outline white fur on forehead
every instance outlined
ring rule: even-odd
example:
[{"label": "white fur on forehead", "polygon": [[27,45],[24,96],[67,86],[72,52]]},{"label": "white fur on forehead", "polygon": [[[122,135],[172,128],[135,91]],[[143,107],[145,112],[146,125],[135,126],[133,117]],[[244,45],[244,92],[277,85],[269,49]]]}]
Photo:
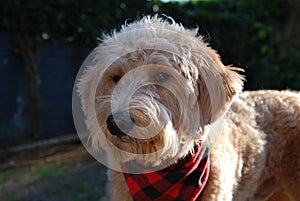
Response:
[{"label": "white fur on forehead", "polygon": [[[126,24],[122,26],[120,31],[118,33],[115,29],[111,35],[104,35],[104,37],[102,41],[107,40],[114,37],[119,37],[121,32],[122,33],[135,31],[134,33],[138,35],[134,35],[135,40],[136,39],[141,38],[145,39],[146,38],[158,38],[162,39],[164,38],[168,40],[169,41],[178,42],[182,41],[186,41],[187,37],[189,37],[193,38],[197,36],[198,30],[199,29],[185,29],[182,25],[182,24],[177,23],[173,20],[170,18],[163,19],[156,15],[152,17],[151,16],[147,16],[141,19],[132,23]],[[145,30],[146,29],[149,31],[145,32]],[[166,33],[169,32],[169,34]]]},{"label": "white fur on forehead", "polygon": [[182,57],[185,53],[187,49],[192,49],[194,45],[196,37],[198,41],[202,41],[202,37],[197,36],[197,29],[185,29],[182,25],[169,20],[160,18],[157,16],[152,17],[148,16],[140,20],[129,24],[123,25],[119,32],[115,30],[112,34],[108,35],[104,35],[99,48],[100,52],[104,51],[110,54],[111,57],[124,55],[131,52],[136,51],[140,49],[153,49],[166,51],[171,52],[178,55]]},{"label": "white fur on forehead", "polygon": [[[182,65],[181,69],[185,76],[186,75],[188,80],[193,81],[197,79],[198,75],[198,66],[190,65],[191,59],[195,51],[206,52],[207,44],[203,41],[201,36],[198,36],[198,29],[185,29],[181,24],[175,23],[171,18],[161,18],[156,15],[152,17],[147,16],[140,20],[129,24],[123,25],[119,32],[115,30],[112,34],[103,36],[102,42],[97,48],[98,56],[96,59],[99,66],[104,66],[104,69],[120,57],[132,52],[138,51],[142,49],[151,49],[170,53],[174,55],[173,60],[177,63]],[[198,54],[202,57],[197,59],[204,63],[211,63],[206,60],[211,60],[207,54]]]}]

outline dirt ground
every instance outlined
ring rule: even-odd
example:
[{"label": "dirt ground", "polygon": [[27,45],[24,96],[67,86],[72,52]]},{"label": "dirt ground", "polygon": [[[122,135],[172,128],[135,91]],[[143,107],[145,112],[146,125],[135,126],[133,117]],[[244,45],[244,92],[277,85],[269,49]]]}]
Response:
[{"label": "dirt ground", "polygon": [[106,180],[105,174],[106,168],[94,159],[87,153],[82,145],[78,142],[49,147],[45,149],[41,149],[15,153],[8,156],[2,156],[0,160],[0,201],[98,201],[104,194],[104,188]]}]

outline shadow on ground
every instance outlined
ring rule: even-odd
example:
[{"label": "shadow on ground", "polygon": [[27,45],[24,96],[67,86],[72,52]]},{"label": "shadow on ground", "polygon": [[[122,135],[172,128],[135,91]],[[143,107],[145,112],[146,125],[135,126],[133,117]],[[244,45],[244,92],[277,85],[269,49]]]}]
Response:
[{"label": "shadow on ground", "polygon": [[29,152],[24,153],[20,152],[1,159],[0,166],[0,200],[3,201],[98,201],[104,194],[104,188],[106,180],[105,174],[106,170],[105,167],[91,157],[80,143],[73,143],[49,147],[46,149],[32,150]]}]

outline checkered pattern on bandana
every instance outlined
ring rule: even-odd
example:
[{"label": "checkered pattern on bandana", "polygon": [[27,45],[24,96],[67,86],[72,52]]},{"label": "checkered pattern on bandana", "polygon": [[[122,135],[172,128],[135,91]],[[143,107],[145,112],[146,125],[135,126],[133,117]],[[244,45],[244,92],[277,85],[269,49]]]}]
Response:
[{"label": "checkered pattern on bandana", "polygon": [[[124,173],[125,179],[130,191],[131,195],[135,201],[200,201],[200,195],[207,181],[209,172],[209,145],[202,143],[194,147],[194,153],[189,155],[183,159],[179,160],[177,163],[159,171],[141,174],[134,174]],[[138,164],[131,162],[122,164],[122,169],[125,170],[135,168],[140,171]]]}]

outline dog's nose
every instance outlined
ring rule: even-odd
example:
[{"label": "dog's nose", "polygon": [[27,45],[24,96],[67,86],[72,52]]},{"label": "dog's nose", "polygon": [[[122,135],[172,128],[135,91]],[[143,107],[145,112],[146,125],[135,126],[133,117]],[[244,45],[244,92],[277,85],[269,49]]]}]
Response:
[{"label": "dog's nose", "polygon": [[114,114],[110,114],[107,119],[107,127],[111,134],[119,137],[127,135],[128,132],[133,128],[134,122],[134,121],[129,114],[125,113],[118,112]]}]

